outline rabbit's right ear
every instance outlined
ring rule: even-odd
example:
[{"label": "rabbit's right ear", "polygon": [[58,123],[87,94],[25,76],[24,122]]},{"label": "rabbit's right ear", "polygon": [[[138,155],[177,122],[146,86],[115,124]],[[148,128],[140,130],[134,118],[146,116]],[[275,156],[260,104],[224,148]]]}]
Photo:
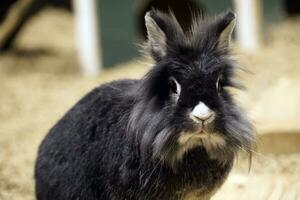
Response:
[{"label": "rabbit's right ear", "polygon": [[170,16],[155,10],[153,9],[145,14],[145,25],[147,30],[148,40],[148,51],[149,49],[151,55],[156,62],[160,61],[163,57],[167,55],[168,51],[171,47],[177,37],[181,37],[182,40],[183,36],[183,32],[181,27],[175,17],[173,13],[170,13]]},{"label": "rabbit's right ear", "polygon": [[147,12],[145,16],[145,25],[147,30],[148,40],[148,46],[153,58],[157,61],[159,60],[166,55],[167,47],[166,35],[159,26],[155,20],[156,17],[157,19],[157,16],[154,16],[155,14],[153,10],[148,12]]}]

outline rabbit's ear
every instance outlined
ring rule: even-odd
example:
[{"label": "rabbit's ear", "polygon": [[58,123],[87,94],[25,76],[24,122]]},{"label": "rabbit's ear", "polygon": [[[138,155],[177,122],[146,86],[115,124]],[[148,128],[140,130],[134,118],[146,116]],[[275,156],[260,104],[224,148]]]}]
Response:
[{"label": "rabbit's ear", "polygon": [[220,49],[224,49],[228,48],[231,40],[232,34],[233,31],[236,23],[236,14],[230,11],[225,14],[221,15],[217,20],[217,25],[216,30],[217,28],[218,44],[218,48]]},{"label": "rabbit's ear", "polygon": [[166,55],[167,47],[166,35],[162,30],[157,23],[154,18],[154,11],[150,11],[146,13],[145,18],[145,25],[147,30],[148,38],[148,44],[153,57],[156,60],[165,56]]},{"label": "rabbit's ear", "polygon": [[147,30],[148,40],[148,51],[149,49],[151,55],[157,62],[163,58],[172,47],[173,42],[178,40],[178,38],[182,39],[184,35],[181,27],[175,17],[173,13],[169,13],[169,15],[160,12],[153,9],[145,14],[145,25]]}]

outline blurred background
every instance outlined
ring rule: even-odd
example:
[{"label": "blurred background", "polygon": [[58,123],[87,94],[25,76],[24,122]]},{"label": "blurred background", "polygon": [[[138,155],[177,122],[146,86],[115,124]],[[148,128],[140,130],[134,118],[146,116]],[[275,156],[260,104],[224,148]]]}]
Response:
[{"label": "blurred background", "polygon": [[212,15],[231,9],[237,13],[237,26],[234,33],[233,50],[236,57],[248,72],[240,72],[239,77],[248,89],[244,91],[235,91],[237,101],[244,107],[256,126],[258,139],[257,149],[254,153],[251,171],[248,170],[248,160],[242,156],[238,160],[226,183],[216,195],[213,200],[232,200],[249,199],[264,200],[300,200],[300,58],[300,0],[123,0],[117,1],[103,0],[1,0],[0,5],[0,200],[34,200],[33,168],[39,143],[56,121],[87,92],[102,83],[121,78],[141,78],[149,68],[149,61],[139,54],[137,44],[145,40],[144,13],[152,7],[164,11],[173,10],[181,25],[185,28],[189,27],[192,11]]}]

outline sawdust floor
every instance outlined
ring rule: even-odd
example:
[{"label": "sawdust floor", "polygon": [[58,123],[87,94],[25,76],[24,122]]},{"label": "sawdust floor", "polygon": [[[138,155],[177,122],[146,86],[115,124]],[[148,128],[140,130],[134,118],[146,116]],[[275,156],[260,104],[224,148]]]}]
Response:
[{"label": "sawdust floor", "polygon": [[[100,76],[92,78],[85,78],[80,75],[74,45],[72,16],[63,12],[54,10],[47,10],[34,19],[23,32],[18,42],[18,50],[0,56],[0,200],[27,200],[34,199],[33,176],[33,167],[39,143],[52,125],[85,93],[101,83],[121,78],[134,78],[141,77],[147,70],[147,66],[143,62],[133,61],[116,68],[104,71]],[[299,136],[300,116],[300,62],[299,58],[300,44],[300,20],[290,20],[280,24],[272,29],[267,38],[267,44],[260,50],[252,54],[245,54],[235,49],[241,61],[251,73],[241,73],[241,78],[248,88],[247,92],[237,92],[237,98],[246,109],[255,122],[259,134],[270,134],[275,133],[281,136],[292,132]],[[285,155],[279,155],[281,151],[280,142],[275,155],[263,153],[272,151],[272,143],[259,153],[255,153],[250,173],[248,174],[247,159],[240,159],[223,188],[215,196],[214,200],[238,200],[242,199],[271,200],[293,200],[300,199],[300,157],[297,140],[292,139],[286,145]],[[294,142],[294,150],[290,150],[292,142]],[[279,137],[279,141],[286,137]]]}]

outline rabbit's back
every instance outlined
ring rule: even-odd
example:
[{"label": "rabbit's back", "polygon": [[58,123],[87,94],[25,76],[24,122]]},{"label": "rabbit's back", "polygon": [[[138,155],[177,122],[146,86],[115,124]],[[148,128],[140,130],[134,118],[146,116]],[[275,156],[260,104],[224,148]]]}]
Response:
[{"label": "rabbit's back", "polygon": [[120,165],[123,146],[125,141],[124,138],[126,134],[126,125],[134,97],[135,87],[138,83],[136,80],[123,80],[104,85],[93,90],[82,99],[52,128],[40,146],[37,162],[35,167],[36,189],[37,199],[71,199],[75,198],[84,199],[87,197],[90,199],[103,199],[107,198],[103,188],[110,186],[102,180],[113,180],[118,170],[116,167]]}]

